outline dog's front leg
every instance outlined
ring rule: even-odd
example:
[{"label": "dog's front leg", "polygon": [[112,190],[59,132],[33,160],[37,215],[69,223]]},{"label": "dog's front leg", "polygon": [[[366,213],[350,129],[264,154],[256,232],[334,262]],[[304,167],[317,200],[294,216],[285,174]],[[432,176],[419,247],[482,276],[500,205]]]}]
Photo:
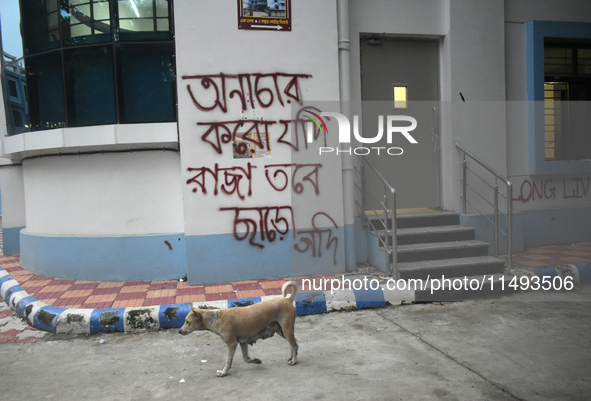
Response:
[{"label": "dog's front leg", "polygon": [[256,358],[250,358],[248,354],[248,344],[246,343],[240,343],[242,351],[243,358],[245,362],[250,363],[252,363],[259,364],[263,362],[260,359]]},{"label": "dog's front leg", "polygon": [[231,368],[234,355],[238,343],[234,340],[226,344],[228,348],[226,359],[226,362],[224,367],[222,370],[218,370],[216,374],[217,377],[224,377],[227,373],[230,368]]}]

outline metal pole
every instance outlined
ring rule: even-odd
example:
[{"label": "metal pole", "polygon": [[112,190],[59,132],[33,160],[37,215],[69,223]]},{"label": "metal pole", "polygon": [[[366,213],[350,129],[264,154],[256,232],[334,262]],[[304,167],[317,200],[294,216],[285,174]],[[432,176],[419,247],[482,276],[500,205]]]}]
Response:
[{"label": "metal pole", "polygon": [[510,268],[512,267],[512,238],[513,234],[512,225],[512,211],[513,209],[512,204],[513,200],[512,193],[512,185],[509,181],[507,184],[507,267]]},{"label": "metal pole", "polygon": [[467,171],[467,166],[466,162],[465,153],[464,154],[464,158],[462,162],[463,172],[462,177],[463,183],[462,181],[463,188],[462,192],[463,202],[463,214],[466,214],[467,204],[466,196],[467,190],[467,184],[466,180],[467,174],[466,169]]},{"label": "metal pole", "polygon": [[494,193],[494,239],[495,257],[498,257],[498,227],[499,229],[498,220],[498,194],[499,196],[498,185],[498,184],[495,178]]},{"label": "metal pole", "polygon": [[388,222],[389,218],[388,199],[388,189],[386,185],[384,185],[384,195],[383,202],[384,218],[383,222],[385,237],[384,239],[385,243],[385,253],[386,271],[390,271],[391,267],[391,257],[392,253],[391,240],[391,233]]},{"label": "metal pole", "polygon": [[366,227],[368,223],[367,221],[367,217],[366,212],[367,211],[366,204],[366,200],[365,196],[366,192],[366,186],[365,165],[364,158],[360,156],[360,172],[361,178],[360,176],[361,186],[361,192],[362,216],[362,223],[363,227]]},{"label": "metal pole", "polygon": [[396,213],[397,215],[396,208],[396,193],[393,188],[391,191],[391,197],[392,201],[391,202],[392,208],[391,219],[392,241],[391,240],[392,252],[392,270],[391,275],[394,279],[398,279],[397,258],[397,232]]}]

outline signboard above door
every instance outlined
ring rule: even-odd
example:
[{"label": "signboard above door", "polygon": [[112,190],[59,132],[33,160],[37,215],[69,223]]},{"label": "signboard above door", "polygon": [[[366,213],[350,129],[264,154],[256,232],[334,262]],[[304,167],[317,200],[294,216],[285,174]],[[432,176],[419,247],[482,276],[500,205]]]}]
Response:
[{"label": "signboard above door", "polygon": [[238,29],[253,30],[280,31],[291,31],[291,0],[237,0],[238,6]]}]

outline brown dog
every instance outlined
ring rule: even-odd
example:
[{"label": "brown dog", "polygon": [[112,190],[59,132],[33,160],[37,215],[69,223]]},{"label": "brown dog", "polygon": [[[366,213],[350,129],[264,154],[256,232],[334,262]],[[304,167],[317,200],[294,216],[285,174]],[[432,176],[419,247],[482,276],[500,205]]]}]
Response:
[{"label": "brown dog", "polygon": [[[294,325],[297,312],[293,304],[297,291],[297,284],[293,281],[287,281],[282,287],[282,296],[244,307],[238,307],[216,310],[203,310],[193,307],[186,317],[184,325],[180,328],[179,333],[184,335],[197,330],[208,330],[219,335],[226,344],[228,348],[225,366],[222,370],[218,370],[216,376],[221,377],[225,376],[231,367],[236,347],[240,344],[244,360],[248,363],[261,363],[260,359],[255,358],[251,359],[248,355],[248,344],[253,344],[259,339],[264,339],[272,336],[277,333],[286,339],[291,346],[291,354],[288,364],[294,366],[297,362],[297,356],[298,346],[294,336]],[[287,291],[288,287],[292,287],[291,296],[287,297]]]}]

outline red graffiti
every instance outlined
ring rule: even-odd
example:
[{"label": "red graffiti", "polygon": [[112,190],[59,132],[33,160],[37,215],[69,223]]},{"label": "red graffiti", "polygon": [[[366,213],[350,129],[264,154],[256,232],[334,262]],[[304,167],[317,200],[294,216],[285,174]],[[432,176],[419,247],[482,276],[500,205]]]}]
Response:
[{"label": "red graffiti", "polygon": [[[312,217],[312,229],[302,230],[297,231],[296,235],[300,236],[300,243],[304,244],[301,247],[299,243],[294,244],[294,249],[299,252],[303,253],[308,251],[312,251],[312,257],[322,258],[323,242],[323,235],[326,235],[326,244],[324,248],[326,250],[330,250],[333,246],[333,264],[337,263],[336,257],[338,246],[338,237],[334,236],[333,229],[338,229],[338,226],[334,220],[327,213],[319,212]],[[319,228],[318,226],[320,225],[318,221],[321,217],[328,221],[324,223],[329,225],[325,228]]]},{"label": "red graffiti", "polygon": [[278,239],[283,241],[291,229],[293,239],[299,238],[299,242],[293,245],[294,250],[301,253],[311,252],[313,258],[323,258],[323,251],[332,250],[333,264],[336,264],[339,238],[334,233],[339,227],[331,216],[324,212],[318,212],[311,219],[311,229],[295,230],[293,209],[289,206],[270,206],[266,207],[238,207],[220,208],[220,211],[234,211],[233,233],[236,240],[241,241],[248,240],[250,245],[260,249],[264,248],[266,242],[271,243]]},{"label": "red graffiti", "polygon": [[188,172],[198,172],[195,176],[188,180],[186,184],[195,184],[198,186],[192,189],[195,194],[200,189],[203,194],[207,194],[206,176],[213,177],[214,185],[214,195],[218,196],[219,190],[228,195],[236,194],[241,199],[246,198],[241,189],[241,183],[244,183],[247,188],[247,196],[252,196],[252,190],[251,184],[252,174],[252,169],[257,168],[248,163],[246,168],[238,166],[222,168],[216,163],[213,170],[207,167],[193,168],[188,168]]},{"label": "red graffiti", "polygon": [[210,75],[202,75],[182,76],[182,80],[200,80],[200,87],[193,87],[188,83],[187,90],[194,105],[201,111],[209,112],[219,108],[225,114],[228,110],[228,99],[238,99],[242,110],[271,107],[276,100],[282,106],[293,101],[302,104],[302,98],[299,80],[313,77],[307,74],[270,73],[269,74],[259,73],[237,74],[231,75],[221,73]]},{"label": "red graffiti", "polygon": [[581,178],[573,177],[569,179],[562,177],[561,184],[555,184],[552,178],[544,179],[538,181],[532,180],[527,180],[523,181],[520,187],[518,196],[513,198],[514,201],[519,201],[525,203],[537,200],[543,200],[556,199],[562,195],[562,199],[572,199],[585,198],[590,194],[589,189],[591,185],[591,177]]},{"label": "red graffiti", "polygon": [[[323,142],[323,146],[327,146],[327,136],[318,129],[313,123],[308,120],[281,120],[277,121],[261,120],[236,120],[216,122],[200,122],[196,125],[208,127],[201,137],[202,141],[207,143],[219,154],[223,154],[224,149],[223,145],[234,144],[238,138],[242,141],[252,143],[256,148],[270,152],[270,139],[277,136],[277,143],[289,146],[296,152],[300,150],[300,143],[302,141],[306,150],[308,147],[307,134],[306,130],[309,128],[313,141],[317,141],[320,137]],[[293,131],[292,140],[286,139],[290,133],[290,127],[293,127]],[[276,126],[280,130],[273,130]]]},{"label": "red graffiti", "polygon": [[209,127],[201,137],[201,140],[211,145],[215,151],[219,154],[223,153],[222,145],[227,144],[233,144],[238,137],[243,141],[252,143],[260,149],[270,150],[269,146],[269,126],[276,123],[272,121],[254,120],[233,120],[235,121],[213,122],[205,122],[197,123],[198,126],[207,126]]},{"label": "red graffiti", "polygon": [[285,236],[289,233],[290,228],[294,226],[293,212],[291,206],[271,206],[267,207],[248,207],[242,208],[238,207],[220,208],[221,211],[234,211],[234,236],[239,242],[248,238],[250,245],[260,248],[264,248],[264,242],[274,242],[277,238],[277,234],[281,235],[278,239],[283,240]]},{"label": "red graffiti", "polygon": [[[319,170],[322,166],[322,164],[272,164],[265,166],[265,174],[268,182],[275,190],[280,192],[285,190],[291,181],[291,189],[297,194],[303,193],[304,189],[304,182],[308,182],[313,186],[315,195],[319,195]],[[286,169],[291,168],[291,176],[288,175]],[[270,170],[274,170],[271,177],[270,174]],[[300,178],[303,173],[304,175]]]}]

